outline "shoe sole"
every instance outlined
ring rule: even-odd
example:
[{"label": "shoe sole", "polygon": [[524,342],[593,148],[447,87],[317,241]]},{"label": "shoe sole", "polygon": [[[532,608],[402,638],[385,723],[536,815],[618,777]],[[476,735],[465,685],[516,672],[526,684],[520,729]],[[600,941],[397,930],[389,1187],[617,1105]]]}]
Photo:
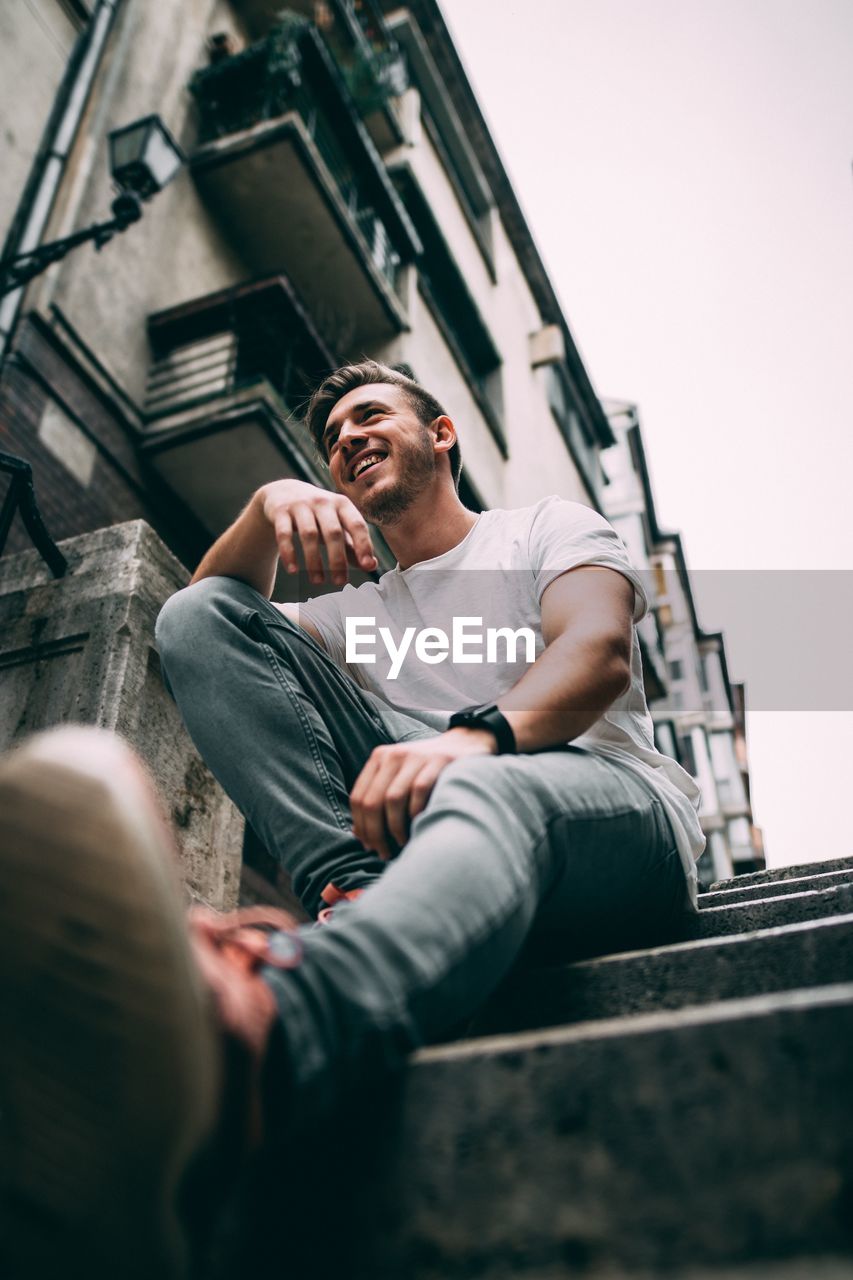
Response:
[{"label": "shoe sole", "polygon": [[6,1254],[5,1276],[39,1276],[181,1280],[191,1272],[190,1252],[177,1207],[182,1178],[214,1124],[219,1080],[218,1048],[208,1003],[189,951],[182,902],[169,836],[146,775],[121,740],[96,729],[64,728],[42,735],[0,763],[0,1184],[0,1247]]}]

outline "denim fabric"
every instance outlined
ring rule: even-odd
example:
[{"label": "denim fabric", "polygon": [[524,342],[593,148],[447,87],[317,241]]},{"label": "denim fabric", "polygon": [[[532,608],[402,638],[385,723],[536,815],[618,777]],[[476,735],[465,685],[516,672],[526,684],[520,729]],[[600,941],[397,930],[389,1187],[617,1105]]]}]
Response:
[{"label": "denim fabric", "polygon": [[321,889],[331,880],[340,888],[367,887],[369,892],[337,907],[329,926],[301,928],[304,958],[298,969],[264,971],[281,1010],[280,1036],[302,1119],[327,1111],[343,1089],[400,1065],[407,1054],[457,1025],[482,1003],[526,946],[558,960],[661,939],[684,904],[686,882],[671,829],[659,800],[633,773],[588,751],[571,747],[527,755],[471,758],[446,767],[400,855],[389,864],[364,851],[351,832],[347,794],[374,746],[434,732],[359,689],[306,634],[251,588],[231,579],[211,577],[180,592],[166,603],[158,621],[157,640],[166,679],[200,753],[264,842],[291,874],[295,891],[311,914],[318,911]]}]

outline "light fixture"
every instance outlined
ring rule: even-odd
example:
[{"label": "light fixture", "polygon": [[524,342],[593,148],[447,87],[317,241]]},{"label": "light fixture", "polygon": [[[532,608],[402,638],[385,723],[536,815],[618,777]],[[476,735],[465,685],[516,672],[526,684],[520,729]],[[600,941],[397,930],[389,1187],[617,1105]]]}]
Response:
[{"label": "light fixture", "polygon": [[80,244],[92,241],[97,250],[118,234],[142,217],[142,203],[161,190],[177,173],[185,161],[182,151],[158,115],[153,114],[110,132],[108,137],[111,173],[118,192],[112,203],[112,219],[93,224],[62,239],[21,252],[0,261],[0,297],[19,288]]},{"label": "light fixture", "polygon": [[152,114],[128,125],[111,131],[108,137],[111,173],[116,184],[122,192],[131,192],[144,201],[158,192],[172,180],[184,162],[182,151],[158,115]]}]

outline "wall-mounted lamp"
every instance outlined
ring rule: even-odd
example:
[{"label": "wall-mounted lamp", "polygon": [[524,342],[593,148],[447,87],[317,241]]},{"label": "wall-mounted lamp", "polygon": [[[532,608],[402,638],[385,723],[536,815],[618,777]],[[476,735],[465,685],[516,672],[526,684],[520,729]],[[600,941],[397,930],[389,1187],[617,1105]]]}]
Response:
[{"label": "wall-mounted lamp", "polygon": [[93,241],[98,250],[118,233],[124,230],[142,217],[142,203],[161,190],[177,173],[185,160],[180,147],[157,115],[149,115],[127,126],[111,131],[108,137],[111,173],[118,192],[112,204],[112,219],[94,224],[59,240],[37,246],[0,261],[0,297],[19,288],[80,244]]}]

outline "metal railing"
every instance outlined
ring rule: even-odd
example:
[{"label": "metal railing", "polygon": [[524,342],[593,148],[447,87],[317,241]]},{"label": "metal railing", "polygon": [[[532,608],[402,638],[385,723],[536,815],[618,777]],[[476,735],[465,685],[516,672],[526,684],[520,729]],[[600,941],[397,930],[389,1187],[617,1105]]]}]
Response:
[{"label": "metal railing", "polygon": [[151,364],[146,390],[145,416],[153,424],[165,417],[216,400],[262,382],[272,389],[287,414],[298,413],[303,407],[313,380],[292,357],[286,333],[279,334],[280,354],[271,356],[268,343],[259,344],[256,332],[239,330],[222,332],[175,348]]},{"label": "metal railing", "polygon": [[149,318],[149,333],[154,354],[147,381],[145,408],[146,420],[155,425],[169,416],[263,382],[273,391],[287,413],[299,413],[320,379],[338,363],[335,354],[316,333],[286,277],[278,276],[214,294]]},{"label": "metal railing", "polygon": [[238,335],[227,331],[176,347],[151,365],[146,389],[145,412],[147,418],[161,417],[234,391],[237,386]]},{"label": "metal railing", "polygon": [[303,20],[288,19],[259,42],[196,73],[190,86],[200,111],[200,141],[204,143],[239,132],[294,111],[298,113],[367,248],[370,257],[392,289],[396,289],[400,258],[393,246],[388,229],[376,211],[327,114],[307,78],[298,40],[308,26]]},{"label": "metal railing", "polygon": [[20,512],[23,523],[34,545],[56,579],[65,575],[69,564],[50,536],[40,513],[35,495],[32,469],[29,463],[16,456],[0,452],[0,474],[5,473],[11,477],[0,511],[0,555],[2,555],[15,514]]},{"label": "metal railing", "polygon": [[548,365],[547,370],[547,391],[549,405],[553,415],[593,497],[600,500],[602,485],[601,463],[598,450],[584,431],[577,412],[571,405],[570,398],[565,382],[565,376],[558,366]]},{"label": "metal railing", "polygon": [[[387,105],[389,99],[402,93],[407,86],[408,78],[405,57],[388,30],[380,9],[372,0],[332,0],[332,8],[339,20],[325,36],[350,93],[361,113],[365,116]],[[343,31],[344,40],[334,38],[337,31]]]}]

